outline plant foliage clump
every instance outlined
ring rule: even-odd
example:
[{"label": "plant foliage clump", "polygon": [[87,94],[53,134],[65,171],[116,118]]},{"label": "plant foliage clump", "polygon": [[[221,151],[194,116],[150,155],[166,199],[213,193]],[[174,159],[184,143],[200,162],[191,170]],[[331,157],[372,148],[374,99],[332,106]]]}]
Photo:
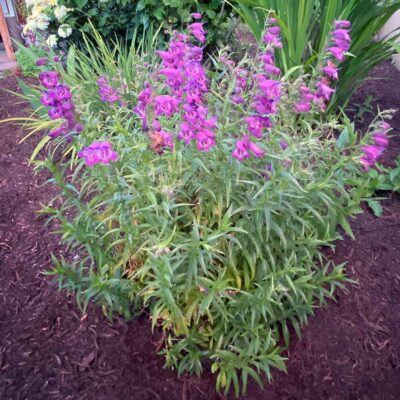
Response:
[{"label": "plant foliage clump", "polygon": [[400,32],[395,32],[391,39],[385,37],[378,39],[378,33],[395,12],[400,10],[400,2],[395,0],[318,0],[296,1],[266,0],[234,0],[234,4],[248,26],[257,38],[261,39],[267,17],[270,9],[276,13],[283,35],[284,49],[277,57],[277,63],[285,72],[296,65],[305,65],[309,68],[317,65],[319,59],[317,55],[321,53],[326,45],[331,24],[336,19],[346,19],[352,23],[352,45],[349,51],[351,55],[343,64],[340,71],[340,79],[335,86],[336,90],[330,105],[330,111],[336,111],[339,106],[343,107],[347,105],[352,95],[367,77],[370,71],[381,62],[396,53],[395,41]]},{"label": "plant foliage clump", "polygon": [[[79,304],[85,307],[91,299],[102,305],[111,317],[115,311],[126,316],[145,307],[150,310],[153,326],[164,330],[166,364],[180,372],[201,373],[206,359],[211,360],[211,371],[217,375],[217,388],[227,391],[233,386],[237,395],[251,377],[261,384],[260,373],[271,379],[271,368],[285,369],[282,352],[289,342],[289,326],[298,333],[315,307],[324,303],[345,280],[344,265],[335,265],[323,256],[321,246],[333,246],[339,225],[349,236],[353,235],[347,218],[361,212],[359,205],[365,194],[369,170],[385,149],[390,126],[379,115],[361,140],[348,119],[343,126],[335,117],[323,114],[333,90],[329,86],[337,71],[327,59],[333,56],[325,53],[320,56],[326,65],[309,77],[294,69],[282,75],[274,60],[282,45],[276,20],[271,19],[257,55],[235,62],[224,49],[212,61],[212,69],[202,63],[203,49],[197,44],[206,40],[202,22],[189,24],[189,34],[174,33],[167,51],[154,52],[142,41],[138,50],[117,45],[110,50],[98,34],[96,47],[87,40],[84,52],[70,48],[66,71],[60,63],[50,63],[55,70],[40,73],[41,89],[24,87],[28,97],[36,107],[36,120],[29,121],[34,132],[44,127],[51,129],[49,137],[44,138],[34,155],[50,140],[47,159],[35,163],[51,172],[50,182],[60,189],[58,197],[43,211],[59,222],[61,237],[72,253],[72,260],[56,259],[51,274],[57,276],[61,287],[76,291]],[[342,32],[348,21],[337,21],[333,37],[340,35],[343,47],[348,44],[348,34]]]}]

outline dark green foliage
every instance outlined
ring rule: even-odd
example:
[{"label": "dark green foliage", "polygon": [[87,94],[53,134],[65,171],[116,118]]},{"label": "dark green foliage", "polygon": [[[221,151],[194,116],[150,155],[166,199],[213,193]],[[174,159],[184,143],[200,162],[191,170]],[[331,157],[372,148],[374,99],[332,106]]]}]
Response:
[{"label": "dark green foliage", "polygon": [[111,0],[107,1],[87,0],[63,0],[58,3],[72,9],[63,23],[69,24],[74,30],[71,39],[77,43],[81,38],[82,32],[90,32],[91,28],[88,20],[90,19],[93,25],[104,38],[111,39],[116,36],[130,39],[136,30],[148,29],[151,24],[156,29],[162,25],[163,30],[180,29],[191,21],[190,13],[199,12],[203,14],[203,21],[208,34],[208,43],[214,43],[219,39],[226,38],[228,25],[227,20],[231,8],[222,0],[201,1],[191,0],[141,0],[137,1],[127,0]]}]

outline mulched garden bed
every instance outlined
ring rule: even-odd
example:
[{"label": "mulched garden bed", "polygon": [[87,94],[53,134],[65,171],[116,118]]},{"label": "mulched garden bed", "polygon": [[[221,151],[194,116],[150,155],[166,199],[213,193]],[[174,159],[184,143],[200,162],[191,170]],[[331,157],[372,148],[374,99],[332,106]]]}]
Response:
[{"label": "mulched garden bed", "polygon": [[[81,315],[72,296],[58,292],[54,282],[40,274],[51,266],[50,253],[61,254],[63,250],[58,237],[45,227],[46,218],[36,213],[41,204],[46,204],[52,197],[51,187],[42,187],[46,175],[35,176],[26,162],[39,138],[32,138],[19,145],[23,132],[11,123],[0,123],[0,400],[29,399],[157,400],[204,400],[224,398],[215,394],[212,374],[205,374],[202,378],[178,377],[175,372],[163,369],[163,357],[155,355],[159,337],[151,334],[149,318],[145,315],[127,322],[120,319],[111,324],[97,307],[90,306],[85,316]],[[293,338],[288,354],[288,374],[274,372],[275,381],[262,390],[252,383],[244,399],[319,399],[364,399],[399,399],[400,392],[400,195],[385,193],[388,199],[383,202],[384,213],[381,218],[374,217],[368,209],[351,223],[357,241],[347,238],[337,244],[336,252],[330,255],[338,263],[347,262],[347,273],[356,283],[337,293],[337,303],[331,302],[323,309],[317,311],[303,331],[302,339]],[[373,104],[382,108],[400,108],[399,73],[387,62],[375,69],[372,75],[386,80],[369,80],[353,99],[353,105],[363,104],[368,95],[373,95]],[[0,90],[0,119],[22,115],[22,108],[10,94]],[[400,152],[400,135],[391,141],[385,161],[389,166]],[[0,79],[0,89],[18,90],[14,78]],[[396,132],[400,132],[400,111],[392,122]]]}]

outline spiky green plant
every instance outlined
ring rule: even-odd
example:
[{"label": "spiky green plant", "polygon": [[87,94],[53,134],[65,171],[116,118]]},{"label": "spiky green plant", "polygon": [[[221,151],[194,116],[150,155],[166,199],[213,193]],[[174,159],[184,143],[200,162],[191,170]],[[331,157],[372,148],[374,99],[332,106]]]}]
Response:
[{"label": "spiky green plant", "polygon": [[[213,68],[208,72],[209,90],[205,96],[210,114],[219,117],[215,132],[217,145],[208,152],[200,152],[195,145],[176,141],[173,149],[157,150],[138,116],[132,110],[145,81],[149,81],[155,96],[169,92],[159,73],[160,65],[153,51],[140,55],[133,51],[126,52],[122,47],[94,46],[86,41],[84,52],[70,50],[66,70],[60,65],[55,65],[63,79],[71,85],[77,114],[86,127],[78,136],[58,138],[50,143],[46,158],[34,160],[38,169],[45,168],[52,174],[49,182],[59,188],[59,194],[42,212],[59,222],[59,233],[71,256],[66,259],[56,259],[49,274],[57,277],[60,287],[75,291],[80,305],[84,310],[90,300],[99,303],[110,318],[117,312],[127,317],[145,307],[150,311],[153,328],[163,329],[166,365],[177,369],[179,373],[202,373],[205,359],[210,359],[218,390],[245,392],[249,377],[261,384],[261,373],[271,380],[273,368],[285,370],[283,351],[289,344],[289,326],[299,334],[309,315],[346,282],[343,265],[335,265],[322,254],[321,246],[332,246],[340,236],[336,229],[341,226],[347,234],[353,237],[348,218],[362,211],[359,204],[365,193],[367,176],[360,168],[360,143],[351,121],[340,124],[334,116],[322,117],[314,112],[304,115],[294,114],[293,105],[304,77],[294,78],[295,70],[288,71],[279,81],[282,93],[272,127],[261,144],[264,149],[263,157],[253,158],[240,162],[231,156],[237,139],[246,133],[243,117],[250,114],[257,85],[253,84],[262,69],[257,58],[245,57],[235,66],[225,52],[213,60]],[[75,155],[94,141],[109,141],[120,156],[117,162],[89,167]],[[104,103],[99,98],[96,81],[100,75],[107,76],[120,91],[121,103]],[[242,105],[232,103],[237,73],[244,68],[250,71]],[[183,117],[181,109],[172,116],[159,118],[159,123],[176,137]],[[32,91],[32,104],[37,104],[39,93]],[[43,114],[40,118],[41,123],[54,124]],[[337,141],[333,132],[342,132]]]},{"label": "spiky green plant", "polygon": [[271,11],[278,20],[282,30],[284,43],[284,50],[277,56],[278,64],[285,72],[296,65],[316,66],[317,56],[323,50],[327,43],[331,25],[335,19],[343,19],[351,21],[352,25],[351,37],[353,41],[350,52],[355,57],[350,57],[341,65],[340,78],[336,86],[337,91],[333,97],[329,107],[330,111],[337,112],[338,106],[345,107],[357,89],[367,77],[372,68],[395,53],[394,41],[396,35],[390,39],[385,38],[377,39],[377,34],[393,14],[400,9],[400,2],[394,0],[262,0],[234,0],[238,11],[255,36],[260,41],[267,17]]}]

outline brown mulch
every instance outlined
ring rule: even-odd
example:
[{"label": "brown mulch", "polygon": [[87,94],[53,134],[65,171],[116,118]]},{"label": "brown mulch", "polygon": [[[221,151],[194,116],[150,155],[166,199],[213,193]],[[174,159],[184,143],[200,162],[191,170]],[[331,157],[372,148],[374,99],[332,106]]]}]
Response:
[{"label": "brown mulch", "polygon": [[[23,132],[11,123],[0,124],[0,400],[23,399],[157,400],[202,400],[224,398],[215,394],[213,377],[207,372],[201,379],[186,377],[178,378],[175,372],[163,369],[163,357],[156,355],[157,337],[152,336],[148,317],[144,315],[127,322],[121,319],[110,323],[95,306],[90,306],[86,315],[81,316],[72,295],[57,291],[56,284],[40,273],[51,266],[50,254],[63,252],[58,236],[51,234],[44,218],[36,213],[41,204],[46,204],[52,197],[51,187],[42,185],[47,177],[43,175],[34,176],[26,161],[38,140],[34,137],[19,145]],[[323,309],[317,311],[303,331],[302,339],[294,338],[289,349],[288,374],[274,373],[275,381],[262,390],[252,383],[244,400],[311,399],[354,400],[399,399],[400,393],[400,196],[386,193],[388,199],[383,201],[384,215],[380,218],[374,217],[368,209],[352,222],[356,241],[347,238],[337,244],[336,252],[330,256],[338,263],[347,262],[348,275],[358,282],[337,293],[337,303],[331,302]],[[400,108],[399,73],[387,62],[374,71],[373,76],[389,78],[385,80],[367,82],[352,102],[362,104],[368,94],[374,96],[374,104],[384,108]],[[8,93],[0,90],[0,119],[22,114],[22,109]],[[386,157],[388,164],[400,153],[400,139],[396,136]],[[0,79],[0,88],[16,90],[17,84],[13,78]],[[400,112],[392,123],[400,131]]]}]

